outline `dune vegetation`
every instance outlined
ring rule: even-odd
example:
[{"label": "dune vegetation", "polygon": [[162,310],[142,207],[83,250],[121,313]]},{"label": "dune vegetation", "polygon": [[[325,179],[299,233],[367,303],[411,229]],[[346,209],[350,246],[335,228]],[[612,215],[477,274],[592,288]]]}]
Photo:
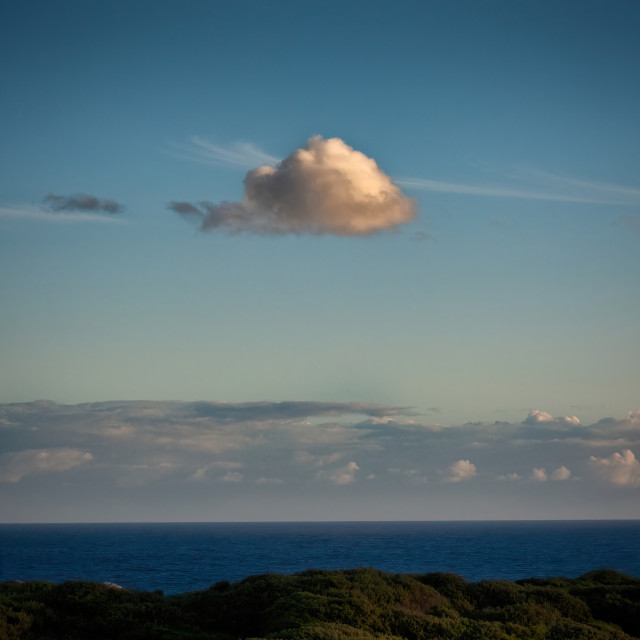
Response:
[{"label": "dune vegetation", "polygon": [[110,585],[86,582],[47,583],[43,582],[7,582],[0,585],[0,640],[18,639],[75,640],[93,639],[233,640],[259,638],[290,640],[314,640],[541,639],[627,640],[640,637],[640,580],[611,571],[594,571],[576,579],[559,578],[470,583],[455,574],[435,573],[423,575],[389,574],[366,568],[342,571],[314,570],[288,576],[272,574],[253,576],[234,584],[220,582],[203,591],[166,596],[161,592],[136,592]]}]

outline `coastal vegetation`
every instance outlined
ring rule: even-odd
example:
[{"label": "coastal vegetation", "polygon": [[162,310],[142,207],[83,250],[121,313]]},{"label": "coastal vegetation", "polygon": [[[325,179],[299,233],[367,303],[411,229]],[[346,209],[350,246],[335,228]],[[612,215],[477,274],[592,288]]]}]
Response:
[{"label": "coastal vegetation", "polygon": [[560,578],[470,583],[455,574],[433,573],[424,575],[390,574],[367,568],[341,571],[314,570],[288,576],[272,574],[253,576],[237,583],[220,582],[203,591],[166,596],[161,592],[135,592],[112,585],[86,582],[49,583],[45,582],[8,582],[0,584],[0,640],[237,640],[264,638],[270,640],[468,640],[492,639],[499,640],[627,640],[640,637],[640,579],[609,571],[594,571],[576,579]]}]

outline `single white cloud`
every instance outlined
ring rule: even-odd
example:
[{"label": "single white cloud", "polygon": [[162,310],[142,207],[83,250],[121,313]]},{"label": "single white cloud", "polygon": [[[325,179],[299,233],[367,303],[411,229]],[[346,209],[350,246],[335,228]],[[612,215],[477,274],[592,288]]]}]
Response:
[{"label": "single white cloud", "polygon": [[557,481],[563,481],[568,480],[571,476],[571,472],[566,466],[561,466],[553,471],[550,476],[552,480]]},{"label": "single white cloud", "polygon": [[355,474],[360,468],[355,461],[351,461],[346,465],[338,469],[330,476],[330,480],[335,484],[340,485],[344,485],[352,483],[355,481]]},{"label": "single white cloud", "polygon": [[629,448],[619,453],[617,452],[606,458],[598,458],[591,455],[590,460],[600,475],[612,484],[620,486],[640,487],[640,461],[636,459],[635,455]]},{"label": "single white cloud", "polygon": [[573,425],[578,426],[581,424],[579,419],[575,416],[554,417],[547,412],[538,410],[532,410],[522,424],[534,424],[547,423],[565,425]]},{"label": "single white cloud", "polygon": [[548,476],[546,470],[543,468],[534,468],[532,472],[532,479],[538,482],[544,482],[548,480]]},{"label": "single white cloud", "polygon": [[448,481],[453,483],[463,481],[471,478],[477,475],[477,470],[476,466],[468,460],[461,459],[454,463],[449,467],[447,479]]},{"label": "single white cloud", "polygon": [[0,459],[2,469],[0,473],[0,482],[7,482],[14,483],[19,482],[25,475],[41,472],[62,472],[84,464],[92,460],[92,454],[84,451],[68,448],[58,449],[35,449],[12,453],[3,454]]},{"label": "single white cloud", "polygon": [[375,160],[354,149],[338,138],[325,139],[320,136],[314,136],[308,140],[306,147],[295,151],[276,166],[263,165],[248,172],[244,180],[245,192],[243,202],[214,204],[205,202],[195,205],[189,202],[173,202],[169,205],[172,210],[197,222],[202,232],[223,229],[233,233],[245,232],[263,234],[302,234],[350,236],[364,236],[393,229],[416,218],[415,202],[406,196],[378,166]]}]

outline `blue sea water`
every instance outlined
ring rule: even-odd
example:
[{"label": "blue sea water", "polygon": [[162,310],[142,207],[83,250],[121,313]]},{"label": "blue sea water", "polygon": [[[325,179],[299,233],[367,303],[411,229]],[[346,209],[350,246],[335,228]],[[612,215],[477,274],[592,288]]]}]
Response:
[{"label": "blue sea water", "polygon": [[308,569],[343,569],[366,566],[395,573],[455,572],[470,581],[560,576],[576,577],[594,569],[614,569],[640,578],[640,520],[626,521],[380,522],[276,523],[9,524],[0,526],[0,580],[44,580],[55,582],[78,580],[113,582],[134,590],[157,590],[174,593],[204,589],[221,580],[236,581],[253,574],[272,573],[290,574]]}]

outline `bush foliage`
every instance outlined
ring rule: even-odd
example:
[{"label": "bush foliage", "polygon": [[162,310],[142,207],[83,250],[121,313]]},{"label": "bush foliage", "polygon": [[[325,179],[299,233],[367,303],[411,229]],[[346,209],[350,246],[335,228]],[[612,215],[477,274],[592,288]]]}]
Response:
[{"label": "bush foliage", "polygon": [[610,571],[595,571],[576,579],[557,578],[542,580],[467,582],[454,574],[401,575],[387,574],[371,569],[361,568],[347,571],[309,571],[289,576],[271,574],[253,576],[235,584],[220,582],[204,591],[166,596],[159,592],[137,592],[96,583],[68,582],[58,585],[42,582],[0,584],[0,640],[241,640],[430,640],[544,640],[628,640],[640,637],[640,580]]}]

